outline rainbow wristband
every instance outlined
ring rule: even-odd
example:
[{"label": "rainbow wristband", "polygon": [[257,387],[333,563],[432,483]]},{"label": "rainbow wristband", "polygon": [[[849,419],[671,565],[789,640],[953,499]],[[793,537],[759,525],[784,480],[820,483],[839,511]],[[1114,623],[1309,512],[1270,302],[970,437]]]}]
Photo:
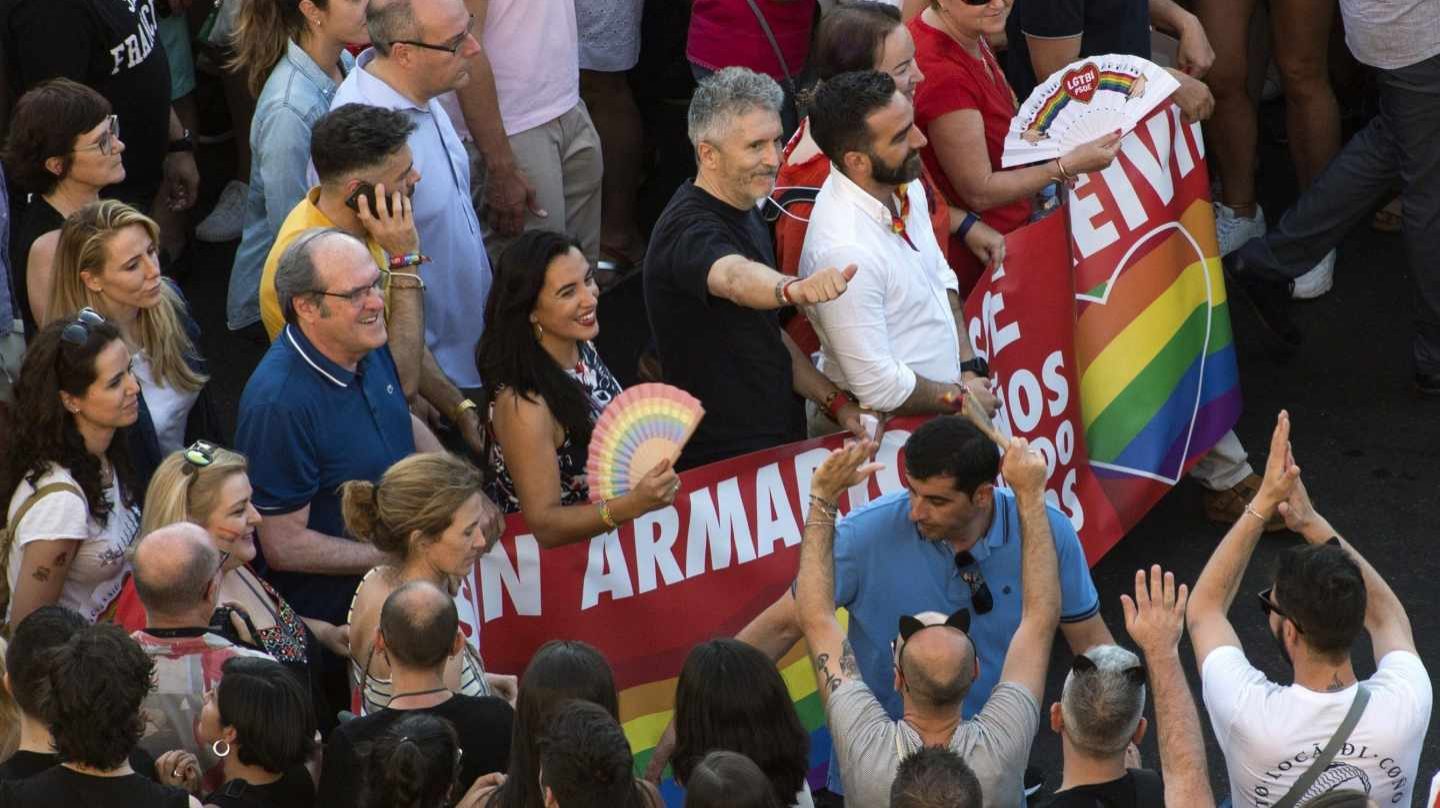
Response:
[{"label": "rainbow wristband", "polygon": [[431,262],[431,258],[418,252],[399,255],[390,256],[388,267],[392,270],[417,266]]}]

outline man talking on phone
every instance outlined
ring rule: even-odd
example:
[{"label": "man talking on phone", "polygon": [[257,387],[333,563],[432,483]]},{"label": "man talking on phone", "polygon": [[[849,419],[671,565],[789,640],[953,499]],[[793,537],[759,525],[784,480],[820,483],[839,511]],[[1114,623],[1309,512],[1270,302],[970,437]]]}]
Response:
[{"label": "man talking on phone", "polygon": [[420,180],[408,142],[416,125],[402,112],[360,104],[345,104],[319,118],[312,132],[311,160],[320,181],[286,217],[266,261],[260,284],[261,317],[268,335],[273,341],[285,325],[274,282],[281,254],[303,231],[333,226],[363,241],[380,269],[386,272],[385,290],[388,342],[406,398],[414,402],[417,397],[439,412],[452,415],[463,441],[474,452],[481,452],[482,440],[475,410],[462,406],[468,400],[443,372],[426,344],[424,293],[427,278],[438,270],[420,260],[420,244],[410,201]]}]

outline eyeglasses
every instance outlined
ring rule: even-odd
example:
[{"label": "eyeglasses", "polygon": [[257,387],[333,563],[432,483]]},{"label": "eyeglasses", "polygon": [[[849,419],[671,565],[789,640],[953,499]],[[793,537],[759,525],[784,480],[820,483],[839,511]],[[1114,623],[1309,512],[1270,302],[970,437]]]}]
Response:
[{"label": "eyeglasses", "polygon": [[463,46],[472,34],[475,22],[473,14],[470,14],[465,31],[453,39],[451,43],[443,45],[436,45],[419,41],[409,40],[393,40],[388,44],[393,45],[401,44],[448,53],[453,56],[457,54],[459,49]]},{"label": "eyeglasses", "polygon": [[375,279],[370,283],[345,292],[333,292],[322,290],[310,290],[311,294],[345,299],[353,305],[359,306],[369,294],[381,295],[384,275],[377,275]]},{"label": "eyeglasses", "polygon": [[78,346],[84,345],[88,341],[92,329],[106,322],[105,318],[92,308],[84,307],[77,313],[76,318],[61,331],[61,338],[64,342]]},{"label": "eyeglasses", "polygon": [[1267,618],[1273,613],[1281,617],[1290,621],[1295,627],[1296,631],[1303,634],[1303,629],[1295,619],[1284,611],[1273,601],[1273,587],[1269,587],[1257,594],[1260,608]]},{"label": "eyeglasses", "polygon": [[197,440],[184,450],[182,456],[187,463],[182,468],[182,473],[188,476],[196,473],[199,469],[207,467],[214,462],[214,455],[219,447],[212,443],[202,440]]},{"label": "eyeglasses", "polygon": [[108,156],[112,155],[114,143],[119,137],[118,115],[112,114],[107,116],[108,128],[100,134],[99,138],[95,143],[75,148],[73,151],[82,151],[96,149],[103,155]]},{"label": "eyeglasses", "polygon": [[969,551],[961,551],[955,555],[954,561],[958,572],[969,587],[971,592],[971,607],[975,614],[980,615],[986,614],[992,610],[994,605],[993,596],[979,568],[978,563]]}]

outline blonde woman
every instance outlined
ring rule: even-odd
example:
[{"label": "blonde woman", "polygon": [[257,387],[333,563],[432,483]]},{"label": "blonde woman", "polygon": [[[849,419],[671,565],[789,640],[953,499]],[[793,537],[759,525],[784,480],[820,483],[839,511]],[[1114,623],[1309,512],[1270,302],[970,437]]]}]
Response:
[{"label": "blonde woman", "polygon": [[[348,628],[297,614],[285,600],[248,565],[256,558],[256,527],[262,518],[252,504],[247,458],[237,452],[199,440],[186,449],[172,453],[161,462],[149,485],[140,536],[171,523],[189,522],[203,526],[223,559],[218,603],[238,608],[246,615],[239,621],[245,630],[236,634],[294,671],[310,684],[312,699],[322,698],[321,671],[317,642],[342,657],[348,656]],[[145,613],[130,579],[122,590],[114,619],[129,632],[145,628]],[[344,707],[316,701],[316,712],[324,727],[333,724],[335,711]]]},{"label": "blonde woman", "polygon": [[463,652],[450,660],[444,677],[448,690],[466,695],[498,695],[514,703],[516,677],[486,674],[479,653],[479,622],[465,577],[494,545],[504,528],[499,510],[484,496],[481,473],[464,460],[445,452],[414,454],[389,467],[378,484],[356,480],[342,485],[342,511],[348,533],[388,554],[393,560],[368,572],[357,589],[350,608],[352,710],[361,715],[378,711],[400,696],[390,688],[388,658],[374,653],[373,643],[382,605],[393,590],[409,581],[428,580],[454,595],[466,641]]},{"label": "blonde woman", "polygon": [[141,387],[140,416],[128,437],[131,460],[143,491],[162,458],[197,437],[214,438],[208,406],[196,407],[207,378],[198,346],[199,330],[178,290],[161,276],[158,260],[159,229],[155,222],[124,203],[104,199],[79,208],[63,224],[55,257],[53,287],[45,313],[46,321],[71,317],[83,307],[93,308],[118,329],[132,356],[132,369]]}]

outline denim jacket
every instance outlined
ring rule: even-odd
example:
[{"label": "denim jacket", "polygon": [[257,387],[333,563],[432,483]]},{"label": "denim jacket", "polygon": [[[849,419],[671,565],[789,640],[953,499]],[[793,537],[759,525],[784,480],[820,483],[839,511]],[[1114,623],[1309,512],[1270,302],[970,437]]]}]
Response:
[{"label": "denim jacket", "polygon": [[[250,133],[252,159],[243,233],[231,273],[227,303],[227,326],[234,331],[259,321],[259,285],[264,265],[280,227],[290,212],[305,197],[310,156],[311,128],[327,112],[338,84],[293,40],[269,76],[258,98]],[[355,62],[350,53],[341,51],[341,71],[348,74]]]}]

